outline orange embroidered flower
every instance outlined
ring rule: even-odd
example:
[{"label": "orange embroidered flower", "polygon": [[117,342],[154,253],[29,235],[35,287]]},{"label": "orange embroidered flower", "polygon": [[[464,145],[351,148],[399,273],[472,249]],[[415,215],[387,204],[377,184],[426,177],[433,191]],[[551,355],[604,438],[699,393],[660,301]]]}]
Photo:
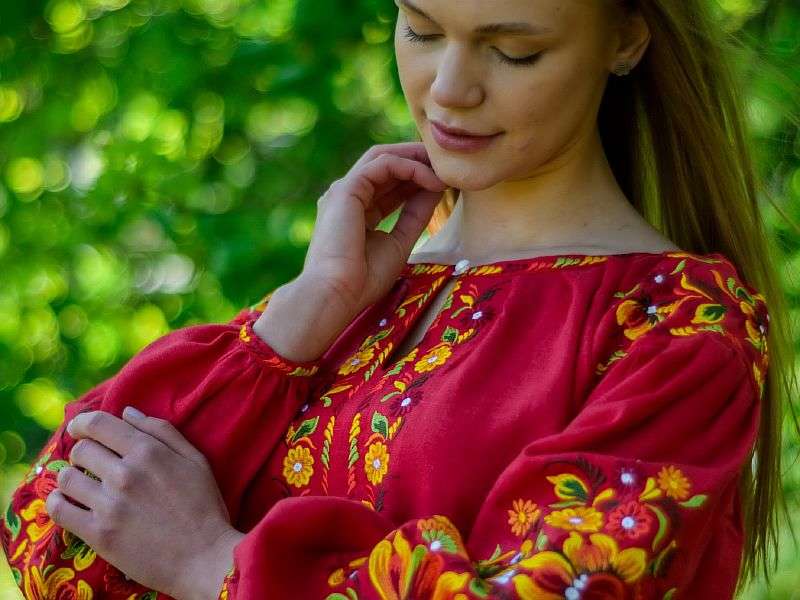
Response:
[{"label": "orange embroidered flower", "polygon": [[369,348],[358,351],[344,362],[339,369],[338,374],[343,375],[348,375],[356,372],[368,364],[372,359],[374,355],[374,346],[367,347]]},{"label": "orange embroidered flower", "polygon": [[676,309],[678,302],[664,305],[659,305],[651,302],[647,295],[641,298],[626,300],[619,304],[616,311],[616,319],[619,326],[625,325],[623,332],[628,339],[635,340],[663,320]]},{"label": "orange embroidered flower", "polygon": [[518,499],[512,502],[513,509],[508,510],[509,519],[508,522],[511,525],[513,533],[521,537],[525,536],[533,524],[539,516],[541,511],[538,509],[537,504],[529,500]]},{"label": "orange embroidered flower", "polygon": [[288,483],[297,487],[301,487],[307,484],[313,474],[313,467],[314,459],[309,450],[304,446],[298,446],[293,448],[290,448],[283,462],[283,475]]},{"label": "orange embroidered flower", "polygon": [[389,456],[387,446],[381,442],[376,442],[371,444],[365,457],[365,471],[368,478],[373,485],[379,484],[388,470]]},{"label": "orange embroidered flower", "polygon": [[657,481],[658,485],[667,495],[679,501],[684,500],[689,497],[691,485],[689,481],[683,474],[681,470],[671,465],[662,467],[657,476]]},{"label": "orange embroidered flower", "polygon": [[440,515],[435,515],[431,518],[418,520],[417,527],[421,536],[428,544],[430,550],[435,551],[443,550],[454,554],[458,554],[465,558],[469,558],[467,552],[463,545],[463,541],[458,530],[455,526],[447,517]]},{"label": "orange embroidered flower", "polygon": [[603,513],[599,512],[591,507],[575,507],[552,512],[545,516],[545,522],[551,526],[566,530],[572,530],[586,532],[595,532],[599,531],[603,524]]},{"label": "orange embroidered flower", "polygon": [[422,357],[414,366],[415,371],[420,373],[430,371],[445,363],[452,353],[451,347],[447,344],[440,344]]}]

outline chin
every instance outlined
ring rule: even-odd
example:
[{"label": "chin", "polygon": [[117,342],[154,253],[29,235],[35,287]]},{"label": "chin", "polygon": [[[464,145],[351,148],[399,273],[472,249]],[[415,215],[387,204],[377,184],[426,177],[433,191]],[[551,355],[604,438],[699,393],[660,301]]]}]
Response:
[{"label": "chin", "polygon": [[430,155],[432,168],[439,178],[450,187],[466,191],[478,191],[490,188],[503,180],[501,174],[486,167],[486,159],[483,163],[453,159],[445,157]]}]

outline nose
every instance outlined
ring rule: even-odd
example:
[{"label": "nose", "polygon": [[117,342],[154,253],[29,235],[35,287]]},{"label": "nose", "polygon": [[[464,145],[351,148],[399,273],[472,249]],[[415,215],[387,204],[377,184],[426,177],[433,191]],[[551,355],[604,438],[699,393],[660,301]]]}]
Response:
[{"label": "nose", "polygon": [[472,76],[476,66],[470,58],[469,53],[458,44],[450,44],[440,56],[436,77],[431,87],[431,98],[441,106],[452,107],[471,107],[481,103],[484,95],[482,85]]}]

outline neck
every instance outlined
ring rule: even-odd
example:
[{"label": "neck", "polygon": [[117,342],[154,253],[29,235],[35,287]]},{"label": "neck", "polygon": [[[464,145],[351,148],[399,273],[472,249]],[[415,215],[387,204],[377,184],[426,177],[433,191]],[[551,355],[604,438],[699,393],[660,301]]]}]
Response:
[{"label": "neck", "polygon": [[595,134],[583,142],[575,143],[561,155],[525,179],[502,182],[487,189],[475,191],[462,190],[453,212],[441,230],[429,239],[419,253],[443,255],[469,259],[475,262],[501,257],[525,256],[532,253],[546,253],[549,249],[595,252],[637,251],[648,245],[677,248],[647,223],[631,205],[618,185],[603,150],[599,134],[595,129]]}]

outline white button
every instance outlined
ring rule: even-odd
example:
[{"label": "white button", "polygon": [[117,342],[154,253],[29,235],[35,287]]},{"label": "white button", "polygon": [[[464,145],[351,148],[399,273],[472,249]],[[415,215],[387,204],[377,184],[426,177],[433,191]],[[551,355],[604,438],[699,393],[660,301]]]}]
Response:
[{"label": "white button", "polygon": [[470,263],[467,259],[462,259],[455,264],[454,274],[459,275],[466,271],[470,267]]}]

